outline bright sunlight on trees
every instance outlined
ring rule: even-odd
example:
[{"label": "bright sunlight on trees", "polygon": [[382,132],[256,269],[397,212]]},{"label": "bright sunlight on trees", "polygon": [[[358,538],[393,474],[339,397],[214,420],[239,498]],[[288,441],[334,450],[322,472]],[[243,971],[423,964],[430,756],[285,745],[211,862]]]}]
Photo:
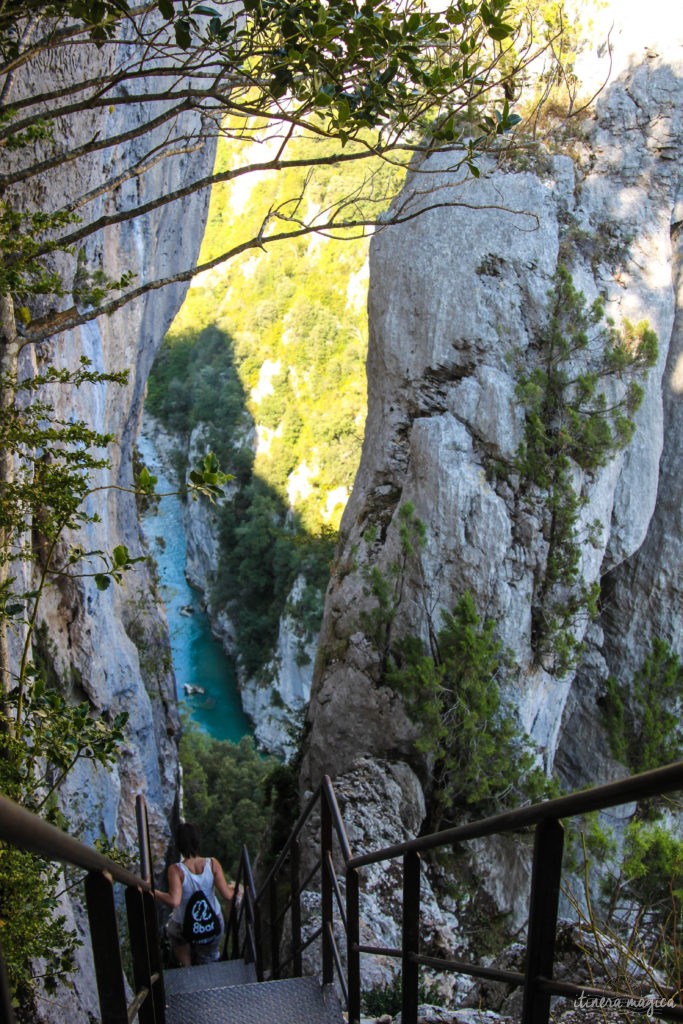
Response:
[{"label": "bright sunlight on trees", "polygon": [[[454,166],[467,166],[476,173],[476,156],[517,122],[508,102],[531,59],[544,48],[511,0],[456,1],[436,13],[428,4],[388,0],[326,4],[313,0],[293,4],[278,0],[209,6],[190,0],[131,6],[124,0],[59,4],[28,0],[0,6],[1,99],[0,104],[0,144],[6,157],[0,176],[0,236],[3,254],[0,291],[5,300],[2,321],[5,352],[14,337],[13,313],[19,325],[19,346],[38,341],[120,307],[133,298],[277,238],[370,225],[377,200],[371,180],[329,209],[309,208],[300,194],[270,210],[255,231],[199,268],[189,266],[172,277],[153,280],[107,279],[106,267],[94,269],[82,251],[89,239],[222,180],[299,164],[288,152],[299,133],[337,144],[305,159],[307,165],[356,162],[378,154],[388,157],[445,145],[453,151]],[[173,191],[143,202],[113,203],[101,214],[101,198],[112,197],[126,182],[143,180],[157,164],[180,150],[191,150],[218,133],[267,144],[249,151],[251,159],[236,168],[185,181]],[[89,194],[50,197],[44,188],[53,169],[86,161],[96,152],[117,151],[133,140],[149,139],[150,152],[125,168],[118,167]],[[121,106],[137,109],[128,130],[110,129]],[[96,127],[83,142],[77,126],[95,113]],[[54,253],[71,254],[60,273],[54,267]],[[31,300],[38,294],[54,300],[36,311]],[[45,70],[55,78],[49,89],[33,85],[46,80]],[[414,214],[399,208],[391,215],[398,221]],[[70,59],[89,47],[87,60]],[[197,114],[188,130],[187,112]]]},{"label": "bright sunlight on trees", "polygon": [[[367,232],[377,221],[396,222],[418,216],[411,199],[395,203],[387,215],[387,183],[397,178],[377,173],[377,157],[403,164],[413,155],[443,146],[453,154],[453,167],[477,176],[476,160],[519,121],[509,103],[531,62],[562,30],[561,16],[538,4],[532,16],[514,0],[455,0],[438,11],[420,0],[348,0],[330,5],[316,0],[254,0],[210,6],[193,0],[165,0],[133,6],[126,0],[73,0],[67,3],[6,0],[0,3],[0,325],[0,413],[12,419],[23,384],[18,365],[22,351],[118,309],[151,290],[179,283],[244,251],[316,232],[342,236]],[[243,238],[230,238],[229,248],[214,251],[196,268],[189,253],[187,266],[161,277],[135,275],[111,257],[111,233],[141,223],[146,215],[214,185],[262,172],[346,164],[368,167],[348,190],[321,204],[312,176],[306,176],[293,195],[278,199],[256,222],[245,217]],[[154,190],[155,171],[164,161],[199,150],[220,135],[240,142],[244,159],[203,176],[188,172],[176,188]],[[6,612],[12,561],[37,506],[0,522],[0,588]],[[0,480],[7,496],[16,485],[18,450],[7,443],[0,454]],[[84,170],[97,157],[101,178],[83,192]],[[4,632],[0,639],[0,670],[5,691],[10,685]],[[437,192],[420,212],[443,203]],[[311,143],[304,156],[296,144],[303,136]]]}]

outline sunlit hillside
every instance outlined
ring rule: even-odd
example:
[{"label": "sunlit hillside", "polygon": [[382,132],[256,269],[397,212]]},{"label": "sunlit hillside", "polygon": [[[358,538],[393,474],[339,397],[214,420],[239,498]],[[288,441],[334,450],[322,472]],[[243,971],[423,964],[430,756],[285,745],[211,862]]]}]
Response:
[{"label": "sunlit hillside", "polygon": [[[237,629],[238,651],[247,672],[253,673],[264,665],[276,637],[278,623],[297,575],[305,578],[294,611],[302,626],[302,644],[316,633],[336,532],[358,466],[365,416],[367,238],[334,239],[317,233],[251,250],[197,277],[161,351],[150,379],[148,408],[181,437],[183,450],[193,428],[205,423],[208,443],[219,455],[223,469],[235,475],[238,487],[220,511],[222,556],[215,579],[214,602],[229,611]],[[282,231],[294,225],[285,217],[322,212],[345,195],[355,200],[372,172],[374,196],[383,198],[395,190],[403,172],[387,165],[371,167],[364,161],[342,169],[322,166],[306,179],[299,169],[243,176],[214,188],[200,264],[236,246],[261,226],[272,210],[280,214],[269,222]],[[218,172],[262,159],[272,143],[222,141],[217,158]],[[320,144],[304,139],[295,142],[288,155],[309,156]]]}]

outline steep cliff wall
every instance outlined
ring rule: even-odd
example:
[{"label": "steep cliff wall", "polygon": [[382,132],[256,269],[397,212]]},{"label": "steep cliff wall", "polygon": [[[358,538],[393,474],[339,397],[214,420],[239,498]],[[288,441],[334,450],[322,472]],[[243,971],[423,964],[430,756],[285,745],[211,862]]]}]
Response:
[{"label": "steep cliff wall", "polygon": [[[166,625],[147,566],[139,566],[119,585],[100,592],[89,578],[51,589],[43,603],[40,616],[47,629],[47,650],[57,673],[75,698],[88,700],[107,720],[123,710],[129,714],[125,742],[115,768],[110,773],[81,761],[60,792],[65,812],[89,842],[102,835],[136,849],[135,795],[142,792],[148,800],[154,854],[163,859],[179,784],[175,735],[179,726]],[[112,468],[98,472],[91,483],[102,489],[88,499],[88,509],[100,518],[76,539],[85,550],[111,552],[116,545],[126,544],[133,556],[144,554],[134,497],[124,491],[133,484],[132,460],[148,372],[156,349],[182,301],[186,289],[184,285],[157,290],[106,318],[97,319],[79,329],[55,337],[24,357],[27,373],[50,364],[74,368],[84,354],[98,371],[129,371],[128,385],[85,386],[79,390],[50,388],[49,398],[60,418],[80,417],[94,429],[117,438],[109,453]],[[28,206],[38,198],[43,209],[54,209],[90,193],[118,174],[125,176],[120,186],[95,199],[80,211],[86,220],[113,213],[164,195],[212,169],[213,143],[202,139],[201,117],[188,113],[151,135],[88,156],[54,171],[23,194]],[[201,241],[209,194],[203,192],[95,236],[85,247],[88,267],[101,267],[112,280],[131,270],[138,284],[168,276],[194,265]],[[55,143],[71,149],[102,134],[115,137],[134,130],[160,111],[158,104],[135,104],[84,113],[57,127]],[[31,88],[48,92],[88,74],[134,61],[135,54],[124,47],[98,49],[82,45],[72,51],[61,51],[55,63],[32,69]],[[98,1006],[88,967],[76,977],[76,994],[61,993],[56,1003],[45,1006],[46,1019],[80,1019]],[[130,173],[156,147],[163,147],[176,137],[178,152],[157,160],[144,174]],[[67,292],[64,305],[71,305],[70,289],[77,262],[65,256],[60,265]],[[19,78],[12,87],[20,94],[27,84]],[[77,1012],[70,1008],[72,998],[79,1000]]]},{"label": "steep cliff wall", "polygon": [[[679,272],[680,176],[682,104],[680,47],[671,41],[648,46],[616,30],[615,71],[591,113],[561,152],[540,152],[530,165],[489,167],[481,179],[461,185],[446,156],[431,156],[408,181],[416,208],[437,193],[445,208],[377,233],[371,246],[370,325],[368,417],[361,466],[343,520],[336,568],[329,589],[310,710],[303,774],[304,788],[313,785],[323,772],[344,776],[361,754],[419,765],[413,750],[418,728],[406,718],[399,695],[381,682],[380,657],[363,627],[361,613],[377,606],[368,588],[366,567],[376,563],[387,573],[401,559],[400,510],[410,503],[426,528],[426,548],[406,569],[393,635],[428,634],[430,625],[468,589],[481,615],[493,619],[518,668],[508,693],[547,770],[556,769],[568,786],[600,781],[619,769],[611,759],[598,703],[608,671],[630,679],[655,635],[681,649],[681,485],[676,465],[681,442]],[[580,522],[601,524],[595,545],[583,544],[579,568],[584,581],[600,585],[600,614],[595,624],[575,623],[586,649],[576,670],[558,675],[533,652],[532,607],[537,580],[547,564],[548,542],[538,517],[519,502],[519,481],[494,467],[512,467],[524,437],[524,413],[517,391],[519,376],[537,363],[539,342],[547,325],[556,268],[563,262],[589,302],[604,293],[607,313],[619,325],[647,320],[659,337],[659,361],[648,377],[631,444],[596,473],[575,472],[574,485],[587,499]]]}]

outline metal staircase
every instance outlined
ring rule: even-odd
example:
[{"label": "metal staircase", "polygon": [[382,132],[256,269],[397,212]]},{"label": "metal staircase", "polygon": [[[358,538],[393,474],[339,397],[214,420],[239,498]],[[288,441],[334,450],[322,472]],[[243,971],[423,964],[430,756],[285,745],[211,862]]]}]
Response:
[{"label": "metal staircase", "polygon": [[[331,782],[325,778],[296,823],[283,850],[258,890],[255,885],[248,854],[244,848],[236,880],[242,898],[234,901],[226,925],[226,940],[222,962],[162,971],[145,804],[138,798],[138,828],[141,844],[141,873],[136,875],[0,795],[0,842],[86,870],[85,892],[103,1024],[245,1024],[359,1024],[361,1013],[361,957],[395,958],[400,965],[403,1024],[418,1024],[419,970],[424,967],[498,981],[523,990],[522,1024],[548,1024],[552,996],[630,999],[628,995],[553,979],[555,942],[562,865],[563,819],[683,789],[683,761],[637,776],[504,813],[360,855],[352,854]],[[524,973],[426,955],[421,950],[420,896],[422,855],[440,847],[453,847],[477,838],[533,828],[535,838]],[[399,949],[364,945],[360,940],[363,868],[398,860],[402,863],[402,937]],[[114,884],[124,885],[135,994],[131,1002],[124,974]],[[652,1008],[645,999],[641,1013],[683,1022],[680,991],[664,1006]],[[15,1023],[3,961],[0,955],[0,1023]],[[303,952],[319,941],[321,979],[302,976]],[[303,922],[304,892],[319,892],[319,922]],[[336,992],[346,1008],[344,1018]]]},{"label": "metal staircase", "polygon": [[166,992],[166,1024],[343,1024],[341,1004],[330,986],[323,988],[316,978],[298,978],[258,983],[253,964],[245,964],[243,959],[202,966],[185,968],[164,972],[164,981]]}]

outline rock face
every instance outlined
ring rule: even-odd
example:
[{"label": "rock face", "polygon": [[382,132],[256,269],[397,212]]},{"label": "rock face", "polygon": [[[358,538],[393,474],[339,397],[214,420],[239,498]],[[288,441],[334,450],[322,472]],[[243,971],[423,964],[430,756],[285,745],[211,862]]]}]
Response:
[{"label": "rock face", "polygon": [[[266,666],[265,674],[269,681],[265,684],[253,678],[244,680],[241,687],[241,697],[245,712],[254,723],[254,735],[262,748],[286,761],[290,760],[298,748],[299,736],[310,694],[311,678],[315,654],[314,645],[302,636],[303,628],[286,610],[279,623],[277,645],[271,662]],[[303,577],[297,577],[291,590],[288,603],[294,603],[299,599],[305,584]]]},{"label": "rock face", "polygon": [[[147,571],[140,570],[121,588],[112,587],[103,594],[87,581],[66,620],[58,602],[47,622],[61,657],[79,671],[85,693],[97,708],[113,712],[122,708],[129,711],[130,748],[117,777],[104,782],[105,789],[121,789],[113,802],[99,787],[75,785],[82,792],[90,790],[93,807],[105,800],[112,813],[105,815],[105,831],[111,835],[122,829],[127,835],[132,827],[132,796],[143,790],[152,806],[152,814],[165,821],[176,798],[176,756],[172,736],[177,726],[173,682],[168,661],[164,662],[164,633]],[[133,484],[132,453],[139,426],[145,381],[155,351],[183,298],[184,287],[170,287],[126,308],[110,318],[51,341],[51,360],[73,366],[83,352],[102,370],[130,369],[129,383],[123,388],[110,384],[80,395],[75,404],[72,395],[64,396],[70,411],[120,440],[113,452],[111,470],[103,472],[99,484],[129,487]],[[179,237],[177,221],[165,213],[106,237],[103,257],[110,276],[132,266],[144,280],[185,267],[200,245],[206,196],[200,195],[187,202],[183,213],[188,226]],[[133,496],[106,490],[93,506],[103,520],[89,528],[88,547],[108,551],[123,542],[134,555],[143,553]],[[175,161],[166,161],[145,185],[153,196],[170,189],[185,177],[188,156]],[[194,156],[195,168],[205,170],[212,164],[210,150]],[[95,166],[88,170],[96,181],[100,170]]]},{"label": "rock face", "polygon": [[[378,605],[370,592],[366,566],[377,565],[390,577],[393,566],[403,564],[401,595],[392,629],[395,637],[416,633],[426,641],[442,609],[450,611],[464,591],[471,591],[479,614],[493,620],[517,667],[506,692],[547,770],[556,769],[567,787],[601,781],[620,770],[611,758],[598,704],[608,672],[628,682],[656,636],[681,650],[681,483],[677,463],[681,444],[680,169],[683,110],[679,52],[672,45],[645,49],[641,38],[637,57],[618,52],[616,73],[567,147],[573,156],[539,153],[533,165],[487,167],[479,180],[463,183],[445,155],[432,155],[412,173],[402,200],[412,211],[435,201],[441,208],[377,233],[371,247],[367,424],[361,466],[343,520],[336,567],[328,592],[310,709],[302,781],[310,789],[325,771],[343,782],[359,755],[420,765],[414,753],[416,727],[403,712],[399,695],[382,683],[379,656],[362,621]],[[537,365],[558,264],[564,264],[589,303],[604,294],[606,313],[618,327],[647,320],[659,338],[659,360],[644,382],[645,392],[630,445],[595,472],[575,471],[573,487],[587,498],[578,527],[598,521],[598,538],[580,548],[581,579],[600,588],[600,615],[594,624],[578,621],[573,629],[586,646],[578,667],[560,675],[534,655],[531,606],[549,554],[541,516],[520,501],[519,479],[510,470],[524,437],[524,412],[516,391],[520,374]],[[426,527],[426,544],[419,558],[403,558],[399,516],[408,504]]]},{"label": "rock face", "polygon": [[[90,843],[102,834],[136,850],[135,796],[143,792],[148,802],[154,856],[163,862],[178,792],[178,762],[175,735],[179,725],[166,626],[147,567],[137,567],[122,584],[100,593],[88,578],[50,592],[41,608],[55,669],[78,699],[88,699],[96,712],[108,719],[123,710],[129,714],[124,747],[111,773],[82,762],[70,775],[62,791],[64,809]],[[36,355],[38,369],[49,364],[74,368],[84,354],[98,371],[129,371],[128,384],[84,386],[77,393],[49,394],[58,417],[81,417],[90,427],[117,438],[110,452],[111,468],[97,473],[92,485],[104,488],[90,498],[88,511],[100,516],[77,540],[87,550],[111,552],[116,545],[125,544],[133,556],[144,554],[134,497],[119,489],[133,485],[132,456],[139,427],[146,380],[154,354],[184,297],[186,285],[174,285],[155,291],[113,314],[44,343]],[[111,214],[170,193],[181,184],[210,172],[214,158],[211,140],[192,146],[203,133],[200,115],[187,113],[175,123],[175,130],[186,143],[177,154],[157,161],[145,174],[123,174],[152,150],[172,138],[167,125],[148,135],[52,171],[40,202],[54,208],[87,194],[118,173],[124,175],[121,186],[91,202],[82,213],[88,219]],[[209,194],[205,191],[139,219],[111,228],[85,245],[88,267],[101,267],[112,280],[131,270],[141,283],[170,276],[194,265],[201,241]],[[130,131],[159,112],[158,104],[113,105],[106,115],[87,113],[67,126],[68,145],[72,148],[104,131],[113,138]],[[41,68],[41,80],[32,79],[31,88],[53,90],[106,62],[105,52],[87,46],[60,54],[60,64]],[[44,1008],[46,1020],[83,1019],[97,1007],[93,978],[88,968],[78,974],[78,1010],[70,1010],[68,992]],[[63,269],[68,290],[76,264],[66,260]],[[123,47],[117,50],[120,61],[132,59]]]}]

